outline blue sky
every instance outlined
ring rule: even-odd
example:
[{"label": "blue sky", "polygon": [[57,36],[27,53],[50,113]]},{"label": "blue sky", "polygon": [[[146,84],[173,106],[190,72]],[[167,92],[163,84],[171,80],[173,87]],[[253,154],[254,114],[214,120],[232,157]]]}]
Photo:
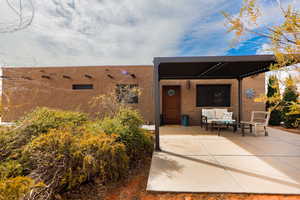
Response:
[{"label": "blue sky", "polygon": [[[227,33],[224,18],[221,14],[222,10],[236,15],[241,5],[242,0],[150,0],[91,0],[87,1],[81,0],[34,0],[35,16],[33,23],[29,28],[15,33],[0,34],[0,65],[31,66],[105,65],[134,64],[151,64],[154,56],[194,56],[217,55],[247,55],[261,53],[265,53],[264,49],[267,45],[268,40],[255,36],[250,36],[233,48],[230,44],[234,35]],[[276,0],[261,0],[263,7],[263,13],[268,13],[262,18],[265,25],[279,22],[281,18],[275,17],[279,11]],[[4,2],[0,1],[0,23],[11,23],[18,20]],[[294,1],[300,6],[299,1],[291,0],[282,0],[286,3]],[[30,15],[30,9],[26,10]]]}]

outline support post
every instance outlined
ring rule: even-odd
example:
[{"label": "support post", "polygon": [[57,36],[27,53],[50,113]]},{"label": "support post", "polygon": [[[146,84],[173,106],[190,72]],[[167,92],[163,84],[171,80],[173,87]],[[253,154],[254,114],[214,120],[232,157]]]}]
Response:
[{"label": "support post", "polygon": [[155,121],[155,150],[157,151],[161,151],[160,146],[160,136],[159,132],[160,120],[160,88],[159,71],[159,63],[158,63],[154,61],[154,82],[153,80],[154,86],[154,94],[153,92],[154,99]]},{"label": "support post", "polygon": [[242,96],[242,83],[243,79],[242,78],[238,78],[238,122],[240,125],[240,121],[242,120],[243,107]]}]

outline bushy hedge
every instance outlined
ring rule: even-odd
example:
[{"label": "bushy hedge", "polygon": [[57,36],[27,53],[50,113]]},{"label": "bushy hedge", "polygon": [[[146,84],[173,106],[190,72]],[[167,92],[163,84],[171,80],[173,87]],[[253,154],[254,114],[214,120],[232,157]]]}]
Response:
[{"label": "bushy hedge", "polygon": [[[27,154],[32,164],[32,170],[30,176],[36,180],[44,182],[50,189],[48,189],[47,193],[54,193],[59,192],[65,189],[71,189],[87,181],[93,180],[94,177],[98,177],[103,183],[110,181],[116,181],[127,174],[128,166],[128,157],[126,153],[125,147],[123,144],[116,142],[115,137],[99,133],[98,135],[87,133],[80,135],[75,135],[69,131],[53,130],[48,133],[39,136],[26,146],[24,153]],[[39,199],[45,199],[46,193],[41,193],[37,190],[35,194],[39,194]]]},{"label": "bushy hedge", "polygon": [[0,132],[0,144],[6,144],[0,146],[0,161],[7,158],[16,158],[20,157],[20,151],[24,145],[25,145],[30,141],[41,134],[46,133],[51,129],[67,127],[76,127],[82,125],[88,121],[88,116],[82,113],[68,111],[58,110],[54,110],[43,107],[36,109],[32,112],[28,114],[21,120],[17,122],[17,127],[12,130],[8,131],[4,131]]},{"label": "bushy hedge", "polygon": [[285,82],[286,82],[286,87],[284,91],[282,100],[283,108],[283,116],[284,126],[288,128],[297,128],[298,126],[298,121],[300,117],[299,110],[299,104],[300,104],[298,100],[299,96],[299,93],[297,92],[297,88],[295,84],[295,83],[291,77],[288,77]]},{"label": "bushy hedge", "polygon": [[[122,108],[114,118],[108,118],[98,121],[90,121],[86,115],[81,113],[56,110],[45,108],[38,108],[19,122],[16,128],[5,132],[0,132],[0,159],[2,163],[0,166],[0,198],[13,199],[17,199],[26,194],[31,190],[30,195],[25,197],[28,199],[51,199],[54,194],[76,187],[85,182],[94,180],[95,178],[105,184],[105,183],[118,180],[126,176],[131,167],[151,153],[153,149],[152,137],[145,131],[140,128],[143,122],[142,118],[137,111]],[[36,187],[36,183],[44,183],[46,187]],[[15,191],[16,196],[13,197],[10,191]]]},{"label": "bushy hedge", "polygon": [[101,123],[101,127],[104,132],[108,134],[116,134],[117,141],[121,142],[126,146],[126,150],[130,160],[130,165],[134,165],[146,155],[149,155],[153,150],[152,136],[147,132],[140,128],[143,123],[142,119],[140,115],[137,111],[124,108],[120,109],[115,118],[105,118]]},{"label": "bushy hedge", "polygon": [[282,112],[279,106],[280,105],[281,97],[280,93],[279,82],[278,78],[274,75],[271,75],[268,80],[267,95],[268,99],[266,103],[266,109],[270,111],[271,111],[270,116],[269,124],[272,125],[280,125],[280,124],[282,120]]},{"label": "bushy hedge", "polygon": [[19,176],[17,177],[1,180],[0,181],[0,200],[15,200],[26,199],[30,198],[29,191],[32,191],[30,190],[43,187],[45,186],[41,183],[35,183],[34,180],[28,177]]}]

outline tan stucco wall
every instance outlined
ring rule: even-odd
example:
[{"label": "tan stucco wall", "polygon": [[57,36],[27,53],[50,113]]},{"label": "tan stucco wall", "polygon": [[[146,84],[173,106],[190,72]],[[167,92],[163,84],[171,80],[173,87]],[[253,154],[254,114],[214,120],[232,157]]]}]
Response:
[{"label": "tan stucco wall", "polygon": [[[30,68],[3,68],[3,76],[8,78],[3,79],[3,89],[2,100],[4,107],[9,108],[8,112],[3,116],[2,121],[10,121],[18,119],[26,113],[38,106],[44,106],[69,110],[75,110],[82,111],[93,114],[100,111],[90,106],[89,101],[95,96],[115,91],[116,84],[138,84],[142,92],[139,103],[133,106],[140,110],[145,120],[150,123],[154,122],[153,84],[153,66],[100,66],[98,67],[52,67]],[[196,106],[196,84],[231,84],[231,105],[229,108],[237,117],[237,80],[192,80],[190,89],[186,89],[186,81],[161,80],[161,85],[181,85],[181,113],[190,115],[191,120],[191,124],[198,124],[200,119],[200,114],[201,108]],[[243,91],[249,88],[255,89],[257,97],[265,92],[265,82],[264,73],[257,76],[243,79]],[[251,110],[264,110],[264,103],[255,103],[253,99],[247,99],[245,93],[243,95],[243,120],[249,120]],[[94,90],[72,90],[72,84],[94,84]],[[127,75],[121,74],[122,70],[125,70],[136,75],[135,79]],[[50,79],[41,78],[42,75],[50,76]],[[72,78],[66,79],[62,77],[64,74]],[[86,78],[85,74],[92,76],[92,79]],[[113,75],[113,79],[109,78],[107,74]],[[28,80],[23,77],[28,77],[33,80]]]},{"label": "tan stucco wall", "polygon": [[[230,79],[221,79],[219,80],[190,80],[190,89],[187,89],[187,80],[161,80],[161,92],[164,85],[177,85],[181,86],[181,114],[189,115],[191,124],[199,124],[201,109],[204,107],[196,107],[196,88],[197,84],[231,84],[231,102],[230,107],[224,107],[233,112],[235,117],[237,118],[238,112],[238,81]],[[250,120],[251,115],[251,111],[259,111],[265,109],[265,104],[256,102],[252,99],[247,98],[245,91],[250,88],[253,88],[255,91],[256,97],[259,97],[260,95],[265,93],[265,74],[261,74],[253,77],[245,78],[243,81],[242,90],[243,92],[242,97],[243,103],[243,107],[242,120]],[[161,102],[162,100],[162,94],[161,96]]]},{"label": "tan stucco wall", "polygon": [[[152,122],[153,118],[153,93],[152,89],[153,75],[153,66],[102,66],[98,67],[48,67],[36,68],[3,68],[3,76],[8,78],[3,79],[3,92],[2,99],[5,107],[9,107],[9,111],[4,114],[3,121],[7,121],[16,120],[37,106],[48,106],[46,107],[83,111],[93,114],[100,111],[91,107],[89,103],[92,97],[115,91],[117,84],[138,84],[143,94],[139,99],[139,103],[133,106],[138,109],[140,109],[142,114],[146,121]],[[72,84],[93,84],[94,89],[90,90],[72,90]],[[128,75],[122,75],[122,69],[136,75],[135,79]],[[52,77],[49,80],[41,77],[43,74]],[[71,76],[71,79],[62,78],[63,75]],[[85,74],[92,76],[92,79],[86,78]],[[33,79],[29,80],[22,78],[24,76]],[[113,79],[109,78],[107,74],[113,75]]]}]

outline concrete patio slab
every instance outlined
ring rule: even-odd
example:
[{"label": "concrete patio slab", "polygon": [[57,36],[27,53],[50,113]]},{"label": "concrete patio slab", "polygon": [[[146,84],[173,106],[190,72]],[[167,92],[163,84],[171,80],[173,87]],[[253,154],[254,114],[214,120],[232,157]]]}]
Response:
[{"label": "concrete patio slab", "polygon": [[[220,137],[213,132],[209,133],[199,127],[173,127],[162,127],[161,146],[163,152],[154,152],[148,181],[147,190],[152,191],[175,192],[187,192],[252,193],[281,194],[300,194],[300,147],[295,141],[300,141],[300,135],[275,130],[269,128],[269,137],[261,136],[256,137],[250,134],[243,137],[238,133],[234,133],[227,131],[222,132]],[[173,136],[170,132],[176,133]],[[188,134],[184,134],[187,129]],[[167,134],[163,134],[165,130]]]},{"label": "concrete patio slab", "polygon": [[237,156],[223,157],[217,156],[216,158],[221,165],[232,175],[237,182],[245,188],[245,192],[250,193],[273,193],[296,194],[300,194],[300,179],[299,172],[292,169],[287,165],[282,165],[273,160],[281,159],[278,157],[274,158],[270,157],[243,156]]},{"label": "concrete patio slab", "polygon": [[[161,143],[162,146],[164,146],[164,150],[166,151],[184,155],[207,155],[208,153],[205,149],[203,145],[201,145],[200,138],[196,137],[190,138],[191,136],[186,137],[188,138],[178,137],[172,137],[172,139],[166,138],[162,138]],[[190,144],[188,145],[185,144]]]},{"label": "concrete patio slab", "polygon": [[218,164],[218,163],[213,157],[207,156],[182,156],[182,155],[164,152],[165,153],[154,153],[150,175],[147,187],[147,190],[156,191],[181,192],[193,192],[197,191],[210,192],[231,192],[232,188],[239,192],[244,192],[243,188],[238,184],[230,174],[226,172],[224,168]]}]

